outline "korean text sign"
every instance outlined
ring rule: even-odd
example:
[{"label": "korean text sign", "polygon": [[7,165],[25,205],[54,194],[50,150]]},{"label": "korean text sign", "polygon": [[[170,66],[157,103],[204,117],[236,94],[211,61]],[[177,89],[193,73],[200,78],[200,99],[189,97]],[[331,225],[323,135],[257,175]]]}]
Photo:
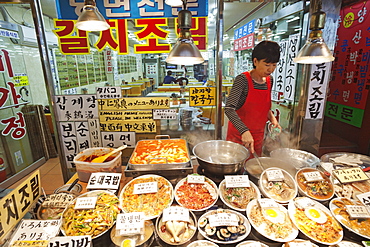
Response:
[{"label": "korean text sign", "polygon": [[216,102],[215,103],[216,95],[216,87],[190,87],[189,90],[189,100],[190,98],[189,105],[192,106],[215,106]]},{"label": "korean text sign", "polygon": [[335,60],[333,64],[332,77],[329,86],[330,90],[327,101],[326,112],[326,116],[333,118],[340,121],[357,127],[361,127],[370,86],[370,75],[369,71],[370,53],[370,38],[369,19],[370,1],[361,2],[342,8],[340,19],[340,24],[337,33],[337,43],[334,52]]},{"label": "korean text sign", "polygon": [[0,200],[0,239],[6,236],[6,235],[23,217],[29,210],[32,204],[39,198],[41,190],[40,179],[40,173],[38,169],[37,171],[32,174],[21,184],[7,195]]},{"label": "korean text sign", "polygon": [[[106,1],[96,1],[96,6],[105,19],[134,19],[152,17],[177,17],[178,13],[182,8],[181,6],[173,7],[165,4],[165,0],[142,0],[110,1],[104,0]],[[56,0],[56,7],[59,19],[77,20],[81,12],[84,5],[84,0]],[[193,16],[208,16],[208,0],[187,0],[187,9],[191,11]]]}]

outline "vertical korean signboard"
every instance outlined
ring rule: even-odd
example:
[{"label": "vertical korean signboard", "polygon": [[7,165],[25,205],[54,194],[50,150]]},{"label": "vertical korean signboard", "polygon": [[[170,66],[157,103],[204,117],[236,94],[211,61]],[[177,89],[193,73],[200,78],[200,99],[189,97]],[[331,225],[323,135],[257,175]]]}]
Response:
[{"label": "vertical korean signboard", "polygon": [[327,100],[325,115],[340,121],[361,128],[370,85],[369,63],[370,59],[370,38],[369,19],[370,2],[366,1],[342,8],[341,12],[341,21],[337,33],[338,37],[334,55],[336,59],[333,65],[332,76],[331,80],[329,84],[330,90]]}]

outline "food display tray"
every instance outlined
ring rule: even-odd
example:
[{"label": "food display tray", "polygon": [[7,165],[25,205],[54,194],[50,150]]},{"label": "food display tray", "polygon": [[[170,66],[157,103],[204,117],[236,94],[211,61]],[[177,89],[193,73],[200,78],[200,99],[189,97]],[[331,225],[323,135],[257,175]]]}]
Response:
[{"label": "food display tray", "polygon": [[127,165],[126,169],[124,171],[126,177],[137,177],[143,175],[154,174],[162,176],[166,178],[178,177],[181,178],[185,177],[189,174],[193,174],[193,167],[192,162],[189,162],[188,166],[182,167],[167,167],[167,169],[150,169],[150,166],[145,169],[136,170],[138,169],[132,169],[130,165]]},{"label": "food display tray", "polygon": [[[163,135],[169,139],[157,139],[160,137],[164,137],[159,135],[155,137],[155,139],[142,140],[138,141],[132,154],[126,166],[131,170],[141,171],[146,172],[144,171],[164,170],[162,171],[177,169],[187,169],[191,166],[190,161],[190,155],[188,147],[186,140],[182,139],[170,139],[168,135]],[[151,145],[154,147],[154,144],[162,145],[160,144],[165,143],[169,144],[174,143],[178,143],[182,144],[188,158],[188,161],[184,162],[168,162],[168,158],[167,160],[166,157],[159,155],[155,155],[147,161],[149,162],[143,162],[139,164],[136,162],[132,162],[133,159],[136,153],[140,153],[140,150],[143,148],[150,150],[149,146]],[[156,163],[157,160],[161,160],[165,162],[161,163]],[[153,147],[153,152],[155,150]]]}]

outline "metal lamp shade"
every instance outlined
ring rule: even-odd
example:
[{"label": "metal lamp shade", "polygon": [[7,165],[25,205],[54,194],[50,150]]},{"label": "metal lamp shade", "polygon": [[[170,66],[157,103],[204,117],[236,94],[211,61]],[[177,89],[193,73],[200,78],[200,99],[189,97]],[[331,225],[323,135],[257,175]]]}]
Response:
[{"label": "metal lamp shade", "polygon": [[306,43],[302,48],[297,55],[297,57],[293,59],[294,62],[304,64],[317,64],[329,62],[333,61],[335,59],[323,39],[323,38],[319,37],[315,37],[313,38],[309,38]]},{"label": "metal lamp shade", "polygon": [[86,31],[103,31],[109,29],[110,27],[109,25],[96,7],[92,5],[85,5],[82,12],[77,21],[76,26],[78,29]]},{"label": "metal lamp shade", "polygon": [[192,38],[188,39],[183,39],[179,38],[175,45],[173,47],[171,51],[166,60],[167,63],[182,65],[188,65],[199,64],[204,62],[204,59],[201,54],[199,50],[194,43]]}]

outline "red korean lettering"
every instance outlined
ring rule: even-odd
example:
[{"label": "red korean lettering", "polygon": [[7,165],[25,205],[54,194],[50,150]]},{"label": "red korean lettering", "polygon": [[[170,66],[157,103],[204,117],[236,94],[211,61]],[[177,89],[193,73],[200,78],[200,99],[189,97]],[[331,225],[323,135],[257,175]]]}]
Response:
[{"label": "red korean lettering", "polygon": [[[207,48],[207,17],[193,17],[192,20],[192,28],[190,29],[192,38],[193,38],[195,44],[198,48],[200,50],[206,50]],[[178,37],[180,30],[180,29],[176,29],[176,33]],[[176,20],[176,26],[178,26],[178,17]]]},{"label": "red korean lettering", "polygon": [[[2,51],[4,55],[5,61],[7,68],[8,72],[8,76],[12,78],[13,76],[14,78],[14,75],[11,62],[10,58],[9,53],[7,50],[3,49],[0,51]],[[0,56],[1,61],[2,60],[2,56]],[[2,71],[4,71],[3,69]]]},{"label": "red korean lettering", "polygon": [[[111,28],[107,30],[101,32],[98,42],[94,45],[99,51],[101,51],[107,46],[108,46],[113,50],[117,51],[119,55],[124,55],[129,53],[128,48],[128,37],[127,35],[128,31],[127,24],[127,20],[125,19],[120,19],[116,20],[107,20],[107,21]],[[114,37],[112,31],[115,30],[116,32],[116,38]]]},{"label": "red korean lettering", "polygon": [[136,33],[139,40],[147,40],[147,44],[138,44],[134,45],[135,53],[147,53],[151,52],[154,53],[158,53],[169,52],[171,48],[169,44],[159,44],[157,39],[161,39],[165,40],[170,32],[164,30],[159,27],[162,26],[167,26],[167,18],[156,18],[152,19],[135,19],[136,26],[141,27],[145,27],[140,31]]},{"label": "red korean lettering", "polygon": [[75,54],[90,54],[90,49],[88,39],[86,31],[75,29],[75,20],[60,20],[54,19],[54,27],[58,30],[52,30],[58,38],[60,46],[60,50],[62,54],[68,55]]},{"label": "red korean lettering", "polygon": [[22,112],[17,112],[16,114],[18,115],[18,119],[15,117],[10,117],[6,119],[1,120],[0,122],[6,126],[2,132],[3,136],[7,136],[10,132],[13,139],[18,140],[24,137],[26,133],[25,122],[24,117]]},{"label": "red korean lettering", "polygon": [[7,101],[9,97],[9,93],[10,93],[8,89],[6,88],[1,87],[0,90],[0,107],[4,106]]}]

